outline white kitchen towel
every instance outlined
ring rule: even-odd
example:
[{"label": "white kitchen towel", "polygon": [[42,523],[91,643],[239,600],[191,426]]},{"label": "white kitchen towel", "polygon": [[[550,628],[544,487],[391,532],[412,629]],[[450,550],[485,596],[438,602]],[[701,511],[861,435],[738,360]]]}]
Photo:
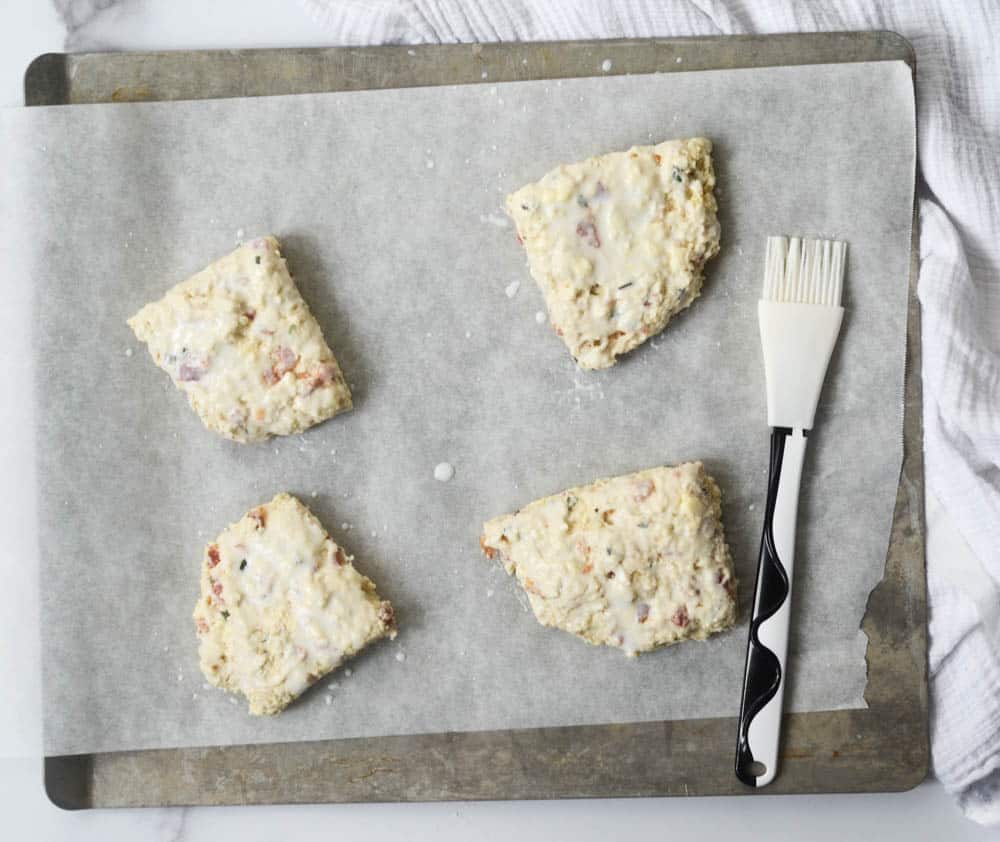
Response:
[{"label": "white kitchen towel", "polygon": [[339,44],[481,42],[876,29],[894,30],[907,37],[916,49],[921,244],[919,289],[923,318],[923,371],[928,530],[932,755],[935,772],[970,817],[983,823],[1000,823],[1000,432],[1000,73],[996,38],[1000,28],[1000,4],[984,0],[956,3],[951,0],[911,0],[894,4],[840,0],[815,4],[786,0],[721,2],[716,0],[373,0],[300,0]]}]

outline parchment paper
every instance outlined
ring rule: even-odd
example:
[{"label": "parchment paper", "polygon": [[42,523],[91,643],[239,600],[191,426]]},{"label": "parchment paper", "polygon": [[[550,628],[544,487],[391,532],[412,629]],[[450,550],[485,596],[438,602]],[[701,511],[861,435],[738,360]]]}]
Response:
[{"label": "parchment paper", "polygon": [[[832,363],[806,463],[794,595],[790,708],[798,711],[863,706],[865,637],[858,629],[869,591],[881,577],[901,456],[902,378],[914,159],[913,92],[906,66],[883,63],[659,75],[184,103],[33,109],[3,116],[9,162],[4,227],[11,283],[33,287],[38,450],[46,752],[57,753],[735,715],[766,480],[768,436],[756,311],[766,234],[779,233],[841,237],[850,243],[845,325]],[[573,484],[654,465],[703,459],[724,490],[724,519],[741,580],[742,625],[707,642],[681,645],[633,660],[537,625],[514,581],[479,554],[481,521]],[[709,265],[703,296],[660,336],[605,373],[577,372],[558,338],[534,317],[544,306],[501,208],[502,196],[562,161],[694,133],[715,140],[723,253]],[[251,719],[243,704],[202,683],[192,620],[202,546],[244,511],[283,489],[301,495],[397,607],[401,636],[371,649],[276,719]],[[124,324],[140,306],[233,247],[241,236],[273,232],[353,387],[356,410],[295,438],[242,447],[208,433]],[[456,466],[454,480],[435,481],[433,467],[444,460]]]}]

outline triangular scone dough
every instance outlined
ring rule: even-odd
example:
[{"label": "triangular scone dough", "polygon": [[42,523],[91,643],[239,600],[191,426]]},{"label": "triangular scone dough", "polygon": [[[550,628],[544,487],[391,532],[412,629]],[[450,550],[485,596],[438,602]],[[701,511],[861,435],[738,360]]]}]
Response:
[{"label": "triangular scone dough", "polygon": [[538,622],[573,633],[591,643],[617,646],[630,655],[692,638],[702,639],[734,624],[736,616],[736,581],[721,519],[721,493],[699,461],[672,467],[660,467],[596,482],[535,501],[516,513],[486,522],[480,544],[489,558],[497,557],[525,589]]},{"label": "triangular scone dough", "polygon": [[535,183],[524,187],[507,197],[507,208],[526,250],[530,271],[544,294],[551,324],[583,369],[602,369],[614,364],[618,355],[628,352],[664,328],[672,316],[689,305],[701,291],[704,263],[719,252],[720,227],[716,217],[711,141],[695,137],[611,153],[556,168]]},{"label": "triangular scone dough", "polygon": [[201,670],[212,685],[247,696],[250,714],[265,715],[279,713],[309,686],[373,641],[397,636],[392,604],[379,598],[374,583],[354,569],[351,557],[331,539],[317,518],[297,498],[283,493],[244,516],[207,546],[201,568],[201,593],[193,614],[198,634]]},{"label": "triangular scone dough", "polygon": [[138,339],[146,343],[155,362],[170,375],[207,427],[235,441],[248,442],[297,433],[352,407],[351,393],[317,323],[292,280],[274,237],[263,237],[246,244],[170,290],[163,298],[146,306],[128,321]]}]

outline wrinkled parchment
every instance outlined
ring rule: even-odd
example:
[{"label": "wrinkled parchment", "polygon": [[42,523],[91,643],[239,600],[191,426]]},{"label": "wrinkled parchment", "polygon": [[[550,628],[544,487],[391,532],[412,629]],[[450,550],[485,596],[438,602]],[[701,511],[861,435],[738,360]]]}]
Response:
[{"label": "wrinkled parchment", "polygon": [[[863,706],[865,637],[858,629],[869,591],[881,577],[901,456],[903,358],[914,159],[913,90],[907,67],[884,63],[672,74],[235,100],[29,109],[3,115],[8,160],[3,226],[10,284],[31,285],[37,429],[46,751],[56,753],[730,715],[738,710],[747,618],[765,491],[768,437],[756,311],[766,234],[842,237],[850,243],[845,326],[829,372],[805,468],[793,610],[791,707],[799,711]],[[515,583],[478,552],[480,524],[537,497],[603,476],[700,457],[723,488],[725,523],[741,580],[741,625],[734,631],[632,660],[537,625]],[[550,327],[535,320],[544,305],[501,209],[503,196],[562,161],[696,133],[715,140],[723,253],[709,264],[703,296],[661,334],[607,372],[578,372]],[[398,610],[400,636],[372,648],[276,719],[250,719],[243,704],[202,683],[192,613],[203,545],[243,512],[284,489],[302,496]],[[274,232],[353,389],[356,410],[294,438],[241,447],[207,432],[124,323],[139,307],[249,237]],[[434,480],[438,462],[455,465],[452,481]]]}]

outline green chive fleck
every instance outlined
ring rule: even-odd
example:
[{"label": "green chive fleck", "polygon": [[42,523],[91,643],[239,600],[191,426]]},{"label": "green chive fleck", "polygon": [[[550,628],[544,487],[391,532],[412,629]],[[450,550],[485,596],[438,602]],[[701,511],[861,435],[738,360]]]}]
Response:
[{"label": "green chive fleck", "polygon": [[242,559],[240,563],[239,568],[241,571],[245,569],[247,565],[247,561],[246,559]]},{"label": "green chive fleck", "polygon": [[220,613],[224,619],[228,620],[230,615],[228,611],[229,610],[224,610]]}]

